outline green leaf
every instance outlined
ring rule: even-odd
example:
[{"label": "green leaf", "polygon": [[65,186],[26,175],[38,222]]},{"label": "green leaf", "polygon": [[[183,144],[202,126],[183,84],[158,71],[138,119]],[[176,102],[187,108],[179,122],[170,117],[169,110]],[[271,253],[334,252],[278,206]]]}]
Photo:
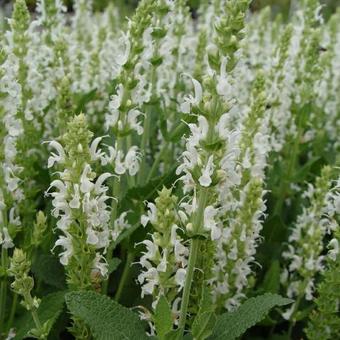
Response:
[{"label": "green leaf", "polygon": [[207,339],[212,333],[212,332],[217,320],[216,315],[212,312],[204,312],[204,313],[197,315],[193,323],[192,330],[192,334],[194,338],[194,339],[201,340]]},{"label": "green leaf", "polygon": [[77,107],[75,111],[77,113],[83,112],[85,109],[86,105],[90,102],[94,100],[97,94],[97,89],[94,89],[89,92],[85,94],[79,95],[79,97],[77,99]]},{"label": "green leaf", "polygon": [[211,292],[206,286],[202,290],[201,298],[199,304],[199,310],[197,315],[194,320],[192,327],[192,334],[194,338],[200,340],[207,339],[211,334],[215,325],[216,321],[216,316],[214,312],[214,306],[212,302]]},{"label": "green leaf", "polygon": [[170,332],[165,335],[165,339],[168,340],[182,340],[181,335],[181,330],[179,327],[178,329],[170,331]]},{"label": "green leaf", "polygon": [[173,183],[176,177],[175,170],[176,172],[177,164],[171,170],[162,176],[157,177],[149,181],[146,185],[138,187],[131,188],[127,193],[125,199],[135,200],[142,201],[151,199],[156,195],[158,190],[161,190],[163,186],[168,186]]},{"label": "green leaf", "polygon": [[202,314],[206,312],[213,312],[215,309],[214,305],[212,301],[212,298],[210,289],[206,287],[203,287],[200,300],[199,306],[199,314]]},{"label": "green leaf", "polygon": [[279,291],[280,285],[280,265],[278,260],[274,260],[271,265],[268,271],[266,272],[261,288],[265,292],[273,293],[277,293]]},{"label": "green leaf", "polygon": [[319,155],[318,157],[314,157],[310,159],[307,163],[302,166],[298,168],[294,175],[293,181],[296,182],[300,182],[300,183],[304,181],[310,172],[311,168],[316,162],[320,160],[320,159]]},{"label": "green leaf", "polygon": [[276,294],[268,293],[257,297],[251,298],[241,305],[235,312],[222,314],[218,318],[212,335],[209,339],[231,340],[235,339],[245,333],[247,329],[255,325],[265,317],[274,306],[283,306],[294,302],[290,299],[284,298]]},{"label": "green leaf", "polygon": [[112,244],[112,249],[115,249],[117,246],[119,244],[124,240],[127,238],[142,225],[140,223],[138,220],[138,223],[136,223],[127,229],[122,232],[118,237]]},{"label": "green leaf", "polygon": [[66,295],[66,303],[71,313],[76,317],[84,321],[89,327],[93,335],[96,340],[120,340],[125,339],[134,340],[147,340],[148,338],[145,333],[144,324],[139,318],[137,314],[115,302],[108,297],[92,291],[85,291],[81,292],[71,292]]},{"label": "green leaf", "polygon": [[44,282],[49,285],[63,290],[66,286],[64,270],[63,266],[60,264],[59,260],[55,256],[48,254],[39,254],[35,260],[32,265],[32,272],[36,277]]},{"label": "green leaf", "polygon": [[[44,324],[48,321],[49,331],[61,313],[63,309],[65,292],[61,291],[60,292],[52,293],[43,298],[37,312],[41,323]],[[15,326],[16,331],[16,335],[14,339],[18,340],[26,337],[30,330],[34,329],[36,327],[32,317],[31,313],[27,311],[22,317],[17,319]]]},{"label": "green leaf", "polygon": [[119,258],[113,258],[108,261],[108,273],[110,274],[115,271],[118,267],[120,265],[121,261]]},{"label": "green leaf", "polygon": [[165,297],[162,295],[159,300],[156,307],[154,317],[154,321],[158,338],[161,339],[166,339],[166,334],[170,332],[172,329],[173,322],[172,317],[172,313],[169,305]]}]

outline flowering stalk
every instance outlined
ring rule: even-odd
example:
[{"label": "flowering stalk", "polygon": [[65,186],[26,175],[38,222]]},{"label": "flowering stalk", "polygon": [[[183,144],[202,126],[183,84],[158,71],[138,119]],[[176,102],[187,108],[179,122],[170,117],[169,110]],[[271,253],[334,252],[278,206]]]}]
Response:
[{"label": "flowering stalk", "polygon": [[[55,141],[50,142],[50,146],[56,149],[57,153],[52,153],[48,161],[48,167],[52,167],[56,163],[60,169],[59,178],[52,182],[49,191],[52,187],[58,190],[48,194],[54,198],[52,202],[53,208],[52,215],[58,219],[57,228],[62,232],[54,247],[62,247],[63,251],[60,255],[60,262],[65,266],[67,277],[67,282],[70,288],[76,290],[87,290],[95,289],[100,282],[107,278],[107,263],[103,257],[110,242],[110,231],[108,225],[110,218],[110,211],[106,202],[109,198],[106,194],[108,188],[103,184],[106,179],[113,176],[109,173],[104,173],[97,177],[96,173],[92,169],[96,162],[103,157],[102,151],[97,149],[99,143],[102,138],[97,138],[90,144],[92,133],[88,130],[85,116],[81,114],[72,119],[68,124],[68,131],[62,138],[64,146]],[[74,334],[86,337],[87,330],[75,320],[72,330]]]},{"label": "flowering stalk", "polygon": [[1,123],[1,130],[2,146],[0,152],[1,167],[0,172],[0,229],[1,263],[3,273],[0,286],[0,326],[2,330],[6,309],[6,299],[7,291],[6,272],[8,264],[8,249],[14,246],[13,240],[18,231],[18,227],[23,223],[22,219],[19,215],[19,211],[23,214],[25,222],[30,220],[30,216],[32,204],[31,199],[28,204],[22,204],[25,195],[31,198],[29,194],[30,184],[23,185],[22,179],[30,180],[26,176],[29,172],[33,173],[32,168],[26,169],[31,163],[19,153],[28,151],[27,144],[23,144],[23,136],[27,130],[28,121],[32,116],[26,112],[25,108],[28,97],[27,88],[27,66],[25,62],[29,44],[28,29],[30,17],[25,2],[20,0],[15,3],[12,20],[10,22],[10,30],[6,32],[6,38],[1,55],[1,82],[0,91],[2,96]]},{"label": "flowering stalk", "polygon": [[[308,339],[315,339],[319,338],[326,339],[332,339],[339,336],[340,332],[339,325],[339,315],[338,317],[339,310],[338,301],[339,297],[338,288],[340,282],[339,253],[339,231],[338,228],[335,232],[335,236],[329,244],[328,248],[331,248],[326,259],[326,269],[323,275],[323,279],[318,285],[317,289],[318,295],[315,302],[316,307],[310,315],[309,322],[305,330]],[[339,223],[336,227],[339,228]]]},{"label": "flowering stalk", "polygon": [[[184,173],[181,178],[184,184],[184,192],[194,192],[191,201],[185,203],[189,218],[186,227],[187,236],[191,239],[189,261],[181,303],[180,332],[183,334],[186,323],[188,307],[193,281],[195,267],[198,259],[198,251],[200,247],[200,243],[199,236],[214,241],[221,239],[221,225],[217,222],[218,208],[218,189],[221,184],[229,181],[229,177],[234,170],[232,165],[226,168],[225,160],[235,158],[237,151],[232,148],[237,138],[237,134],[228,136],[228,112],[231,108],[230,77],[227,72],[233,70],[235,64],[231,58],[238,48],[238,39],[242,37],[243,19],[249,2],[243,1],[241,5],[231,1],[226,3],[226,11],[229,11],[226,19],[220,19],[216,27],[215,46],[224,45],[223,50],[209,48],[209,63],[215,71],[220,72],[203,78],[204,92],[198,80],[193,80],[195,91],[195,97],[187,97],[181,108],[183,112],[191,112],[198,115],[198,124],[189,124],[191,134],[186,143],[186,150],[183,154],[183,163],[177,170],[177,174]],[[195,286],[203,288],[204,282],[195,280]],[[229,16],[229,12],[234,13],[235,17]]]},{"label": "flowering stalk", "polygon": [[[183,231],[180,226],[183,218],[185,219],[185,213],[178,206],[177,197],[171,193],[171,189],[163,188],[158,194],[154,204],[149,201],[147,215],[142,216],[141,222],[145,227],[149,222],[153,228],[151,240],[145,240],[141,242],[147,249],[140,259],[140,264],[144,270],[138,277],[138,281],[142,286],[142,296],[151,294],[153,299],[152,306],[154,310],[161,296],[165,297],[170,305],[172,310],[172,316],[174,325],[178,325],[179,312],[178,307],[180,298],[179,294],[183,288],[184,284],[184,279],[186,274],[189,251],[182,238]],[[150,324],[152,333],[154,333],[154,329],[152,313],[148,312],[141,312],[142,318],[148,320]]]},{"label": "flowering stalk", "polygon": [[219,309],[224,308],[231,310],[235,309],[244,295],[244,291],[250,285],[249,278],[253,272],[251,267],[255,260],[256,250],[260,236],[265,207],[263,197],[265,193],[264,186],[266,159],[269,150],[268,135],[268,122],[264,119],[266,98],[264,90],[265,84],[261,73],[254,82],[249,111],[245,116],[240,129],[240,135],[234,150],[237,154],[236,163],[232,181],[224,181],[219,190],[219,201],[221,207],[218,212],[219,225],[221,229],[215,253],[215,259],[210,280],[213,288],[213,299]]},{"label": "flowering stalk", "polygon": [[34,286],[34,282],[33,278],[29,275],[30,265],[30,261],[26,259],[26,254],[20,249],[15,248],[14,251],[9,270],[8,271],[10,275],[14,277],[14,282],[10,285],[15,293],[22,296],[23,300],[22,299],[21,303],[27,310],[31,312],[36,328],[29,331],[29,335],[33,337],[39,339],[46,339],[48,334],[49,322],[42,324],[37,313],[37,309],[39,308],[40,300],[36,297],[32,297],[31,292]]},{"label": "flowering stalk", "polygon": [[294,324],[299,306],[304,297],[308,301],[312,300],[314,295],[315,277],[318,273],[322,272],[324,268],[323,242],[327,234],[331,233],[336,228],[336,224],[329,212],[330,200],[332,196],[330,191],[331,187],[332,170],[329,166],[325,166],[322,171],[321,176],[316,179],[315,187],[310,184],[305,196],[310,200],[310,207],[304,208],[302,214],[298,216],[297,221],[289,237],[289,242],[288,249],[282,253],[282,257],[289,262],[288,268],[284,268],[281,278],[281,283],[287,287],[287,294],[289,297],[296,298],[296,302],[283,314],[284,318],[291,320]]},{"label": "flowering stalk", "polygon": [[[122,37],[122,41],[124,52],[116,61],[119,68],[119,72],[116,78],[116,93],[110,97],[109,109],[109,113],[106,114],[105,121],[106,128],[111,130],[115,136],[115,148],[112,148],[112,158],[110,162],[114,163],[114,170],[118,175],[122,175],[128,172],[130,176],[135,176],[139,170],[139,155],[137,146],[130,146],[131,135],[134,131],[140,136],[143,132],[143,128],[139,119],[142,114],[140,105],[149,98],[149,92],[144,89],[145,85],[138,76],[138,70],[142,67],[141,58],[142,53],[145,47],[142,37],[147,34],[147,30],[151,22],[151,18],[150,13],[154,6],[154,1],[145,0],[140,3],[135,14],[128,24],[128,33]],[[113,194],[119,199],[121,194],[120,189],[120,181],[116,179],[113,186]],[[112,202],[112,217],[114,220],[117,216],[117,202]],[[128,150],[123,161],[125,145]]]}]

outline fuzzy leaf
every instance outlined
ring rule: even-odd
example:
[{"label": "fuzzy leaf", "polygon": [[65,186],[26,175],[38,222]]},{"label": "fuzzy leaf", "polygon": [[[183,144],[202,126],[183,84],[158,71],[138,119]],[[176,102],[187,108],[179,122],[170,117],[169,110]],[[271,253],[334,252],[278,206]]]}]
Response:
[{"label": "fuzzy leaf", "polygon": [[66,283],[64,271],[63,267],[55,256],[48,254],[39,254],[35,260],[32,265],[32,271],[37,278],[43,281],[47,284],[60,289],[65,289]]},{"label": "fuzzy leaf", "polygon": [[196,339],[203,340],[208,338],[211,335],[216,322],[216,315],[212,312],[204,312],[204,313],[197,315],[197,316],[194,321],[192,328],[192,334],[195,340]]},{"label": "fuzzy leaf", "polygon": [[121,243],[121,242],[127,238],[141,226],[140,222],[139,222],[137,223],[136,223],[127,229],[123,231],[113,243],[112,248],[115,249],[117,245]]},{"label": "fuzzy leaf", "polygon": [[207,339],[211,334],[215,325],[216,321],[216,316],[214,312],[214,304],[213,306],[210,290],[204,287],[202,291],[202,294],[199,305],[200,305],[198,313],[194,320],[192,327],[192,334],[195,339],[201,339],[199,340]]},{"label": "fuzzy leaf", "polygon": [[112,258],[112,259],[108,261],[108,273],[110,274],[115,271],[118,267],[120,265],[121,261],[119,258]]},{"label": "fuzzy leaf", "polygon": [[77,101],[77,107],[75,111],[76,113],[80,113],[84,111],[88,103],[94,100],[97,94],[97,89],[93,89],[87,93],[80,96],[79,97]]},{"label": "fuzzy leaf", "polygon": [[175,170],[177,166],[174,166],[170,171],[163,175],[151,180],[146,184],[144,186],[134,187],[129,190],[126,195],[126,199],[143,201],[152,199],[156,195],[158,190],[161,190],[163,186],[168,186],[173,183],[176,178]]},{"label": "fuzzy leaf", "polygon": [[[49,321],[50,330],[54,323],[62,312],[64,303],[64,298],[65,292],[61,291],[62,292],[52,293],[43,298],[39,307],[37,311],[39,318],[42,324],[43,324]],[[30,312],[26,312],[22,317],[17,320],[15,327],[16,331],[16,335],[14,339],[18,340],[26,337],[30,330],[36,327]]]},{"label": "fuzzy leaf", "polygon": [[181,330],[179,329],[175,329],[177,330],[173,330],[166,334],[165,337],[166,340],[181,340]]},{"label": "fuzzy leaf", "polygon": [[272,293],[276,293],[279,291],[280,283],[280,265],[278,260],[274,260],[271,265],[266,274],[264,278],[263,283],[261,288],[266,292]]},{"label": "fuzzy leaf", "polygon": [[160,339],[166,339],[165,335],[172,330],[172,313],[169,305],[165,297],[162,295],[159,300],[156,307],[155,312],[154,319],[157,335]]},{"label": "fuzzy leaf", "polygon": [[210,339],[218,340],[216,339],[230,340],[235,339],[243,334],[249,328],[255,325],[265,317],[274,306],[283,306],[294,302],[290,299],[284,298],[276,294],[267,293],[263,295],[251,298],[241,305],[235,312],[222,314],[218,318],[212,335]]},{"label": "fuzzy leaf", "polygon": [[125,339],[134,340],[132,339],[139,340],[148,339],[145,333],[143,322],[139,319],[138,315],[107,297],[98,293],[90,291],[84,291],[82,292],[71,292],[66,295],[66,303],[71,313],[76,317],[84,321],[90,328],[93,335],[96,340],[120,340]]},{"label": "fuzzy leaf", "polygon": [[212,301],[212,298],[210,290],[206,287],[203,287],[201,295],[201,297],[199,305],[199,314],[203,314],[205,312],[213,312],[214,310],[214,305]]}]

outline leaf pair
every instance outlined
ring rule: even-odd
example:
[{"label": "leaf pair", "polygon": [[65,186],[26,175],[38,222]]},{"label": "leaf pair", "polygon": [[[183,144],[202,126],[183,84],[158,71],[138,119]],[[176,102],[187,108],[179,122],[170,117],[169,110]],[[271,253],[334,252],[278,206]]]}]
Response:
[{"label": "leaf pair", "polygon": [[272,308],[278,306],[283,306],[292,303],[293,301],[276,294],[266,293],[266,294],[249,299],[244,303],[235,311],[231,313],[226,313],[219,316],[212,334],[209,340],[232,340],[238,338],[248,330],[251,327],[262,321]]},{"label": "leaf pair", "polygon": [[143,322],[139,319],[138,315],[127,308],[119,304],[108,297],[92,291],[84,291],[80,292],[71,292],[66,295],[66,304],[71,313],[76,317],[84,321],[89,327],[95,340],[123,340],[121,339],[137,340],[150,339],[146,336]]},{"label": "leaf pair", "polygon": [[[39,307],[37,311],[39,318],[42,324],[47,326],[46,333],[50,333],[49,332],[60,315],[63,309],[65,292],[64,291],[60,291],[55,293],[52,293],[43,298]],[[18,318],[17,323],[14,325],[16,330],[16,335],[14,339],[18,340],[26,338],[31,331],[35,328],[35,324],[32,317],[31,313],[27,312],[20,318]]]},{"label": "leaf pair", "polygon": [[[128,309],[120,305],[106,296],[94,292],[89,291],[85,292],[71,292],[66,295],[66,303],[71,313],[76,317],[84,321],[90,328],[93,335],[96,340],[114,340],[125,339],[135,340],[149,339],[145,334],[145,328],[143,323],[135,313]],[[191,336],[196,340],[202,340],[206,339],[213,340],[221,339],[226,340],[232,340],[241,336],[248,329],[264,319],[271,309],[276,306],[285,306],[293,301],[276,294],[267,293],[263,295],[249,299],[234,312],[230,313],[225,313],[216,317],[211,308],[201,308],[193,323]],[[154,322],[159,340],[180,340],[179,335],[181,331],[172,329],[173,325],[172,313],[166,298],[162,296],[159,300],[154,312]],[[191,338],[188,334],[186,337]]]}]

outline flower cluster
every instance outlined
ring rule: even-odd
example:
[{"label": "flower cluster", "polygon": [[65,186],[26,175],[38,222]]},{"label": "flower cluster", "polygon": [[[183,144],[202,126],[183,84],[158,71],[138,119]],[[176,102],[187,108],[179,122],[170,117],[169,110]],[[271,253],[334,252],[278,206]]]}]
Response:
[{"label": "flower cluster", "polygon": [[[333,231],[337,229],[338,225],[334,218],[338,209],[337,205],[338,195],[331,190],[332,186],[332,169],[326,166],[322,171],[321,177],[316,179],[315,188],[311,183],[304,195],[310,202],[309,207],[303,209],[302,213],[298,217],[295,225],[288,239],[289,243],[286,250],[282,253],[283,258],[288,262],[281,275],[281,281],[287,288],[287,295],[290,297],[298,297],[298,301],[303,297],[307,300],[312,300],[314,295],[316,275],[324,270],[325,255],[323,254],[324,248],[324,243],[327,235],[331,235]],[[329,252],[329,256],[335,259],[339,250],[339,245],[337,239],[332,239],[328,245],[332,248]],[[288,319],[295,317],[295,313],[297,308],[295,303],[283,316]]]},{"label": "flower cluster", "polygon": [[[153,300],[152,307],[155,308],[161,296],[165,296],[172,305],[172,309],[174,324],[178,324],[180,298],[178,295],[182,290],[184,285],[189,252],[188,248],[182,237],[183,233],[181,229],[181,225],[186,216],[184,212],[178,209],[177,197],[171,194],[171,189],[163,188],[155,200],[155,204],[150,202],[147,204],[148,208],[147,215],[142,215],[141,220],[142,225],[146,226],[149,222],[152,226],[153,232],[150,239],[140,242],[147,248],[141,257],[139,263],[144,269],[138,277],[138,281],[142,287],[142,297],[145,295],[153,295]],[[143,318],[148,319],[151,321],[147,314],[143,314]]]},{"label": "flower cluster", "polygon": [[36,327],[30,331],[30,335],[35,338],[40,339],[46,338],[48,334],[49,326],[49,321],[47,321],[42,325],[36,312],[39,307],[40,303],[40,299],[36,297],[32,297],[31,292],[33,288],[34,284],[33,278],[29,275],[30,267],[30,262],[27,258],[25,253],[20,249],[15,248],[13,254],[9,270],[8,269],[9,275],[14,277],[14,280],[11,286],[14,292],[19,295],[23,297],[21,303],[27,310],[31,312]]},{"label": "flower cluster", "polygon": [[[62,233],[54,246],[60,246],[64,249],[60,254],[60,262],[67,267],[70,287],[91,287],[91,271],[98,271],[104,279],[107,274],[107,265],[102,255],[108,247],[110,240],[110,231],[109,227],[110,211],[106,201],[110,198],[107,194],[108,187],[103,184],[113,174],[105,173],[98,176],[92,169],[101,152],[97,148],[100,140],[96,139],[89,145],[92,133],[88,130],[84,114],[80,114],[72,119],[68,125],[68,131],[62,138],[64,146],[54,140],[48,144],[57,151],[51,154],[48,161],[48,168],[55,164],[64,171],[59,171],[59,179],[53,180],[47,193],[53,197],[52,203],[53,207],[52,215],[58,219],[57,227]],[[83,259],[79,264],[79,257]],[[56,191],[51,192],[52,187]]]}]

